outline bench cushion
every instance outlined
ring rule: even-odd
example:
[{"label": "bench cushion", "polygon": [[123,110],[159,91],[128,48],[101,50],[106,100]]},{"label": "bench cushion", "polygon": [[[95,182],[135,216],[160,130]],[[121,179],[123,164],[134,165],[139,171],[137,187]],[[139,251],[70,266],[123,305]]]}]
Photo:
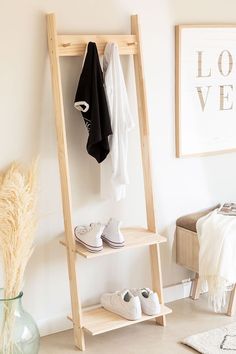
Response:
[{"label": "bench cushion", "polygon": [[176,224],[178,226],[194,232],[196,232],[196,224],[199,218],[200,218],[203,216],[207,215],[207,214],[215,209],[220,207],[220,204],[218,204],[213,207],[197,212],[186,215],[181,217],[177,219]]}]

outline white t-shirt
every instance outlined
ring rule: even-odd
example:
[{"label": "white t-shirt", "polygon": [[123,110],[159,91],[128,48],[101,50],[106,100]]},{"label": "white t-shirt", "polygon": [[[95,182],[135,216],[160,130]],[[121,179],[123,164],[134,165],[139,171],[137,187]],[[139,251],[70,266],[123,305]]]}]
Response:
[{"label": "white t-shirt", "polygon": [[108,43],[105,48],[103,62],[103,68],[105,87],[105,91],[107,96],[107,100],[111,121],[111,125],[113,134],[109,136],[110,153],[101,165],[101,196],[104,198],[110,198],[114,197],[116,201],[126,198],[126,186],[129,182],[127,167],[128,143],[128,133],[134,126],[133,119],[130,110],[126,88],[121,64],[119,54],[119,50],[117,44],[113,43]]}]

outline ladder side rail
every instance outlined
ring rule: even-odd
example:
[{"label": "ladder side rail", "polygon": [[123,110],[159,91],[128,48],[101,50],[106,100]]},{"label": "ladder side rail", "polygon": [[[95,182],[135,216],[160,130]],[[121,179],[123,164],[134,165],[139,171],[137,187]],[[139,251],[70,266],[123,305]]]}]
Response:
[{"label": "ladder side rail", "polygon": [[75,344],[79,349],[83,350],[85,349],[83,329],[82,328],[82,313],[80,299],[78,295],[78,291],[76,273],[76,253],[74,252],[75,246],[75,242],[73,234],[72,218],[71,195],[68,157],[66,133],[64,111],[61,79],[60,66],[58,52],[55,14],[47,14],[48,43],[50,58],[52,83],[54,104],[57,141],[58,154],[62,197],[65,232],[67,243],[67,254],[71,301],[74,331]]},{"label": "ladder side rail", "polygon": [[145,194],[147,221],[148,230],[155,233],[156,231],[155,208],[154,209],[153,191],[152,174],[150,152],[149,132],[147,103],[146,94],[145,80],[144,75],[142,54],[141,41],[141,36],[139,28],[138,17],[136,14],[131,17],[131,30],[132,34],[136,35],[138,45],[137,49],[137,53],[134,57],[134,63],[135,75],[136,87],[138,110],[139,119],[140,137],[141,141],[142,161]]}]

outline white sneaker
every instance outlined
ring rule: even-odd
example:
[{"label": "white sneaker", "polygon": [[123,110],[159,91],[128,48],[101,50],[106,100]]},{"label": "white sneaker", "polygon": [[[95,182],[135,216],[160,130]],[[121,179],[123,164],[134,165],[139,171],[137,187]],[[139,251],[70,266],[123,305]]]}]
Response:
[{"label": "white sneaker", "polygon": [[124,246],[124,237],[120,230],[120,224],[122,223],[114,218],[110,218],[109,222],[108,223],[105,227],[102,233],[102,240],[107,243],[110,247],[115,248],[119,248]]},{"label": "white sneaker", "polygon": [[142,312],[147,315],[151,316],[157,314],[159,314],[161,309],[160,310],[160,305],[157,293],[154,292],[148,288],[144,288],[140,289],[130,289],[130,291],[133,295],[134,296],[138,296],[141,304]]},{"label": "white sneaker", "polygon": [[103,249],[103,245],[101,237],[104,227],[102,224],[98,223],[92,223],[88,226],[76,226],[74,230],[75,239],[91,252],[97,252],[102,250]]},{"label": "white sneaker", "polygon": [[137,296],[133,296],[131,292],[127,289],[120,292],[118,291],[114,293],[106,293],[102,295],[101,300],[101,305],[107,310],[117,314],[129,320],[137,320],[141,318],[142,314],[140,301],[138,297]]}]

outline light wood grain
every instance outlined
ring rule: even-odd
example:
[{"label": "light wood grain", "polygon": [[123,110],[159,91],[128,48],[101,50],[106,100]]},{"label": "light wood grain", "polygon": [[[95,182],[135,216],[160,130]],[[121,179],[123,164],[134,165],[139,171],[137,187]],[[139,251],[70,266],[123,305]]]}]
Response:
[{"label": "light wood grain", "polygon": [[139,120],[140,137],[141,141],[142,160],[144,181],[145,193],[146,206],[147,220],[148,229],[153,232],[157,232],[156,231],[155,208],[154,203],[152,175],[151,162],[151,156],[149,136],[148,113],[145,82],[142,53],[141,42],[141,34],[139,29],[138,16],[136,15],[131,17],[131,30],[132,34],[136,35],[138,44],[137,53],[134,57],[134,62],[135,74],[137,97]]},{"label": "light wood grain", "polygon": [[195,278],[193,281],[192,286],[191,293],[191,297],[194,301],[195,300],[199,299],[200,293],[200,278],[198,273],[196,273]]},{"label": "light wood grain", "polygon": [[181,109],[180,101],[181,83],[181,79],[180,81],[181,73],[181,67],[180,63],[181,51],[181,47],[180,43],[181,39],[180,34],[180,26],[175,26],[175,139],[176,153],[176,157],[180,157],[182,156],[181,147],[181,135],[180,137],[181,131],[180,123]]},{"label": "light wood grain", "polygon": [[195,272],[199,272],[199,243],[197,235],[197,233],[181,227],[177,226],[176,229],[176,262],[181,265],[190,270]]},{"label": "light wood grain", "polygon": [[[136,85],[138,107],[140,136],[141,142],[142,160],[144,183],[146,207],[147,221],[148,229],[153,232],[156,232],[155,208],[154,199],[152,175],[152,171],[151,164],[152,166],[149,130],[147,101],[146,92],[143,62],[142,51],[141,36],[138,19],[138,16],[131,16],[131,30],[132,34],[136,35],[138,44],[137,53],[134,57],[134,62]],[[164,302],[163,297],[163,288],[160,255],[159,245],[150,245],[150,257],[151,265],[152,283],[153,289],[158,293],[160,301],[163,305]],[[164,326],[166,325],[166,319],[164,315],[159,317],[156,322]]]},{"label": "light wood grain", "polygon": [[228,307],[227,311],[227,315],[229,316],[233,316],[235,314],[236,306],[236,286],[235,284],[232,290],[230,295]]},{"label": "light wood grain", "polygon": [[203,28],[228,28],[235,27],[236,29],[236,25],[235,23],[229,24],[230,23],[224,24],[221,23],[217,24],[181,24],[177,25],[180,29],[187,28],[198,28],[196,29]]},{"label": "light wood grain", "polygon": [[[140,34],[137,15],[131,17],[132,35],[58,35],[56,32],[56,25],[54,13],[47,16],[49,50],[51,67],[53,92],[57,135],[58,154],[60,171],[64,221],[65,227],[65,238],[60,242],[66,246],[70,286],[75,345],[81,350],[85,350],[83,328],[92,334],[98,334],[146,320],[158,317],[156,316],[144,316],[138,321],[128,321],[121,318],[104,310],[94,310],[86,313],[82,317],[80,298],[77,283],[75,264],[75,256],[77,252],[85,258],[91,258],[115,253],[129,249],[146,246],[150,246],[151,267],[154,291],[157,291],[161,302],[161,313],[158,315],[159,321],[163,326],[165,323],[165,315],[172,311],[163,305],[163,301],[162,282],[159,243],[166,242],[166,239],[156,233],[156,228],[153,191],[149,137],[148,116],[145,85]],[[142,157],[142,164],[143,168],[146,206],[147,222],[148,229],[132,228],[124,230],[126,244],[124,248],[118,249],[113,249],[105,245],[104,250],[96,254],[88,252],[85,248],[76,242],[73,234],[70,183],[67,144],[61,82],[61,77],[59,61],[59,56],[75,56],[84,55],[86,46],[89,41],[96,42],[99,54],[103,54],[106,42],[117,42],[120,55],[134,55],[135,76],[136,80]]]},{"label": "light wood grain", "polygon": [[[176,157],[186,158],[197,157],[201,157],[215,155],[219,155],[227,153],[234,153],[236,150],[236,148],[234,148],[230,149],[216,150],[212,151],[199,153],[185,154],[183,154],[179,152],[179,155]],[[180,142],[179,145],[180,146],[181,146]],[[179,149],[178,151],[180,151]],[[179,126],[180,128],[180,125]]]},{"label": "light wood grain", "polygon": [[[133,321],[127,320],[116,314],[106,310],[103,308],[98,308],[93,310],[85,311],[83,313],[83,321],[84,319],[83,326],[84,330],[92,335],[96,335],[100,334],[120,328],[124,327],[141,322],[153,319],[158,316],[162,317],[172,312],[172,310],[166,306],[161,305],[161,310],[158,315],[148,316],[143,314],[139,320]],[[73,319],[69,317],[71,320]]]},{"label": "light wood grain", "polygon": [[58,50],[59,56],[83,56],[85,52],[88,42],[95,42],[98,50],[99,55],[103,55],[105,47],[108,42],[115,42],[118,46],[120,55],[132,55],[137,54],[137,39],[135,35],[98,35],[57,35],[58,46]]},{"label": "light wood grain", "polygon": [[[159,298],[160,304],[164,305],[163,287],[162,274],[161,268],[160,249],[159,244],[155,244],[157,245],[152,245],[149,247],[150,251],[151,270],[152,278],[152,289],[157,293]],[[166,326],[166,319],[165,315],[156,318],[156,322],[162,326]]]},{"label": "light wood grain", "polygon": [[68,162],[67,141],[66,134],[63,102],[62,93],[60,68],[56,37],[57,37],[56,30],[56,22],[55,17],[52,13],[47,16],[48,43],[50,58],[52,83],[54,102],[55,118],[57,137],[58,156],[60,172],[61,186],[65,232],[67,247],[68,270],[70,282],[70,288],[72,311],[74,324],[74,334],[75,344],[79,349],[83,350],[85,349],[84,336],[82,329],[82,316],[80,300],[78,294],[75,265],[75,254],[73,251],[75,244],[73,233],[72,221],[71,202],[71,197],[70,182]]},{"label": "light wood grain", "polygon": [[[89,252],[84,246],[77,242],[76,243],[74,248],[75,252],[86,258],[94,258],[121,252],[134,248],[148,246],[154,244],[166,242],[166,238],[164,237],[141,228],[131,228],[129,229],[125,229],[121,230],[124,236],[125,240],[125,246],[117,249],[112,248],[103,243],[103,250],[96,253]],[[64,238],[59,241],[62,245],[66,246],[66,242]]]}]

